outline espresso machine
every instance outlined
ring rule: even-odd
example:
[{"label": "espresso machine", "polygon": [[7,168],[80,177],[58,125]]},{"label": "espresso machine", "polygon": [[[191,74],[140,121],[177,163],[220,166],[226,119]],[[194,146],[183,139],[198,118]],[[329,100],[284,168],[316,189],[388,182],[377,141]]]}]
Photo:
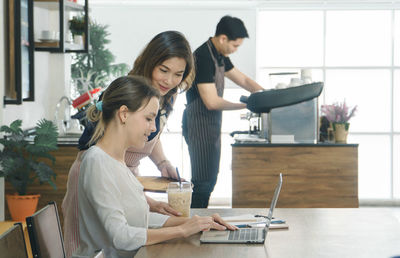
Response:
[{"label": "espresso machine", "polygon": [[[267,142],[271,143],[274,136],[283,138],[286,137],[287,142],[314,143],[318,137],[318,131],[317,127],[318,123],[318,105],[317,98],[321,93],[323,89],[323,84],[321,81],[288,88],[265,90],[252,93],[250,96],[241,96],[240,101],[247,104],[247,108],[250,112],[240,118],[249,120],[249,131],[235,131],[230,134],[235,137],[236,142]],[[287,140],[288,137],[292,139]]]}]

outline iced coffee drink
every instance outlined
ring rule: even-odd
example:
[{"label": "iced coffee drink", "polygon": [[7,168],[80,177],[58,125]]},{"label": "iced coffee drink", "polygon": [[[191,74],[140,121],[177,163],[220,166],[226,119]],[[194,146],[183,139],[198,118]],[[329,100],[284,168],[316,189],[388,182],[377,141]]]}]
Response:
[{"label": "iced coffee drink", "polygon": [[171,182],[173,183],[169,183],[167,191],[168,195],[168,202],[171,207],[176,210],[182,213],[182,217],[189,217],[190,215],[191,198],[192,194],[192,190],[190,182],[182,182],[180,187],[179,182]]}]

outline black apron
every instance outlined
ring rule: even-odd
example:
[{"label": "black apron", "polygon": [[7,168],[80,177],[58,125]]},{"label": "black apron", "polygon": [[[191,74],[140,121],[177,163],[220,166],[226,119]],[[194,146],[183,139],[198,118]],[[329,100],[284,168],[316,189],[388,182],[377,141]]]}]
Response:
[{"label": "black apron", "polygon": [[[192,176],[192,181],[214,181],[212,187],[210,185],[210,192],[213,190],[219,169],[221,146],[221,134],[222,114],[222,110],[207,110],[200,96],[187,105],[183,117],[183,134],[188,145],[191,160]],[[211,47],[211,39],[207,43],[210,54],[215,66],[215,84],[218,96],[223,98],[224,86],[224,80],[225,66],[219,66],[217,60],[213,54]]]}]

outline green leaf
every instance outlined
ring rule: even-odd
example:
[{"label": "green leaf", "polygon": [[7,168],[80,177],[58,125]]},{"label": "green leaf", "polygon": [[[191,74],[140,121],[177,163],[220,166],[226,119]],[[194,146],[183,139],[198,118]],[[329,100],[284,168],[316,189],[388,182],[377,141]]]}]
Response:
[{"label": "green leaf", "polygon": [[46,158],[52,161],[53,165],[54,164],[56,160],[54,156],[53,156],[47,152],[39,152],[41,153],[36,153],[36,155],[37,157]]},{"label": "green leaf", "polygon": [[38,135],[43,135],[49,137],[57,138],[58,136],[57,128],[53,122],[45,119],[43,119],[38,122],[36,127],[35,127],[37,136]]},{"label": "green leaf", "polygon": [[48,183],[52,186],[54,190],[57,190],[57,188],[56,184],[52,181],[48,181]]},{"label": "green leaf", "polygon": [[22,122],[22,120],[16,120],[12,122],[9,127],[4,125],[0,127],[0,132],[3,132],[14,135],[22,134],[22,132],[23,132],[21,128]]},{"label": "green leaf", "polygon": [[26,194],[28,186],[37,179],[42,183],[46,182],[55,187],[54,183],[52,179],[56,177],[56,175],[52,169],[46,164],[42,162],[38,162],[38,158],[46,158],[50,160],[54,163],[55,159],[49,152],[57,149],[57,139],[58,135],[56,126],[50,120],[42,119],[37,124],[33,142],[25,141],[26,135],[21,128],[22,120],[13,121],[10,126],[2,126],[1,129],[8,134],[6,138],[0,139],[0,143],[5,147],[0,152],[0,175],[4,176],[6,181],[10,182],[17,192],[22,195]]},{"label": "green leaf", "polygon": [[13,177],[22,178],[21,173],[25,173],[23,171],[21,172],[20,170],[23,170],[25,166],[25,161],[23,157],[13,156],[15,157],[10,156],[6,157],[2,157],[1,162],[2,171],[6,178],[7,181],[8,177]]},{"label": "green leaf", "polygon": [[56,175],[52,169],[46,164],[42,162],[39,162],[37,166],[35,167],[35,171],[37,175],[40,182],[46,182],[50,183],[50,182],[54,184],[52,180],[52,178],[55,178],[56,176]]},{"label": "green leaf", "polygon": [[27,182],[30,173],[30,169],[27,165],[24,158],[16,156],[18,157],[3,157],[1,160],[2,173],[5,178],[5,180],[11,183],[15,189],[19,194],[26,194]]},{"label": "green leaf", "polygon": [[27,151],[37,156],[43,156],[43,154],[41,153],[52,151],[57,149],[57,142],[58,134],[57,129],[53,122],[43,119],[38,122],[38,123],[35,129],[36,129],[36,135],[34,139],[34,144],[28,145],[26,148]]},{"label": "green leaf", "polygon": [[[100,24],[94,21],[89,21],[90,47],[88,53],[80,53],[72,55],[71,74],[77,91],[81,94],[85,93],[86,90],[83,84],[86,84],[93,88],[100,87],[104,88],[113,80],[116,78],[127,74],[130,66],[124,63],[118,64],[113,64],[115,61],[115,57],[107,47],[110,42],[108,38],[110,34],[108,31],[109,26]],[[77,79],[83,79],[84,77],[85,83]]]}]

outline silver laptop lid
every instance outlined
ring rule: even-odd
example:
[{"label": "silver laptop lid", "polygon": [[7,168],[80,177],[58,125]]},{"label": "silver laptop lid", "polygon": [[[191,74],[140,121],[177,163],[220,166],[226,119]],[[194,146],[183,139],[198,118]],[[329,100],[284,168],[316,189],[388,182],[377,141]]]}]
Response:
[{"label": "silver laptop lid", "polygon": [[276,186],[273,198],[271,202],[271,205],[269,210],[268,217],[267,215],[269,221],[273,220],[272,219],[273,211],[276,205],[279,195],[282,185],[282,173],[280,173],[279,178],[278,185]]},{"label": "silver laptop lid", "polygon": [[264,239],[266,239],[267,234],[269,230],[269,227],[271,223],[272,219],[273,211],[276,205],[280,192],[282,185],[282,181],[283,181],[282,177],[282,173],[280,173],[278,183],[275,189],[274,195],[272,199],[271,204],[267,218],[266,224],[264,228]]}]

